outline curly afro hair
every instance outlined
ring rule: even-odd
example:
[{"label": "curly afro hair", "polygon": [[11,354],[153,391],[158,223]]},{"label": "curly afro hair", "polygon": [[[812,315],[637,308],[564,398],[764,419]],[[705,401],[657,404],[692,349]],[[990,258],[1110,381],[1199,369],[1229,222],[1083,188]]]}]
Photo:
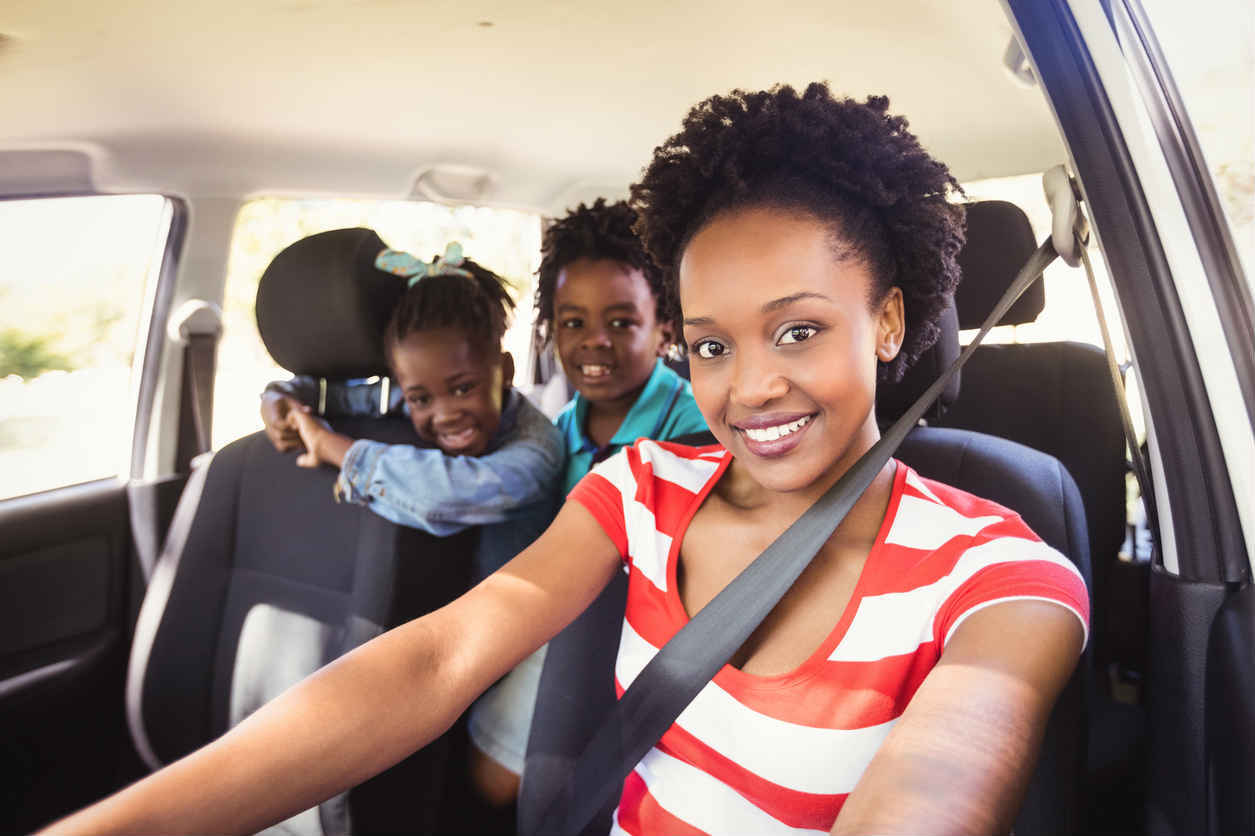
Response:
[{"label": "curly afro hair", "polygon": [[948,198],[963,191],[944,165],[928,156],[901,116],[889,115],[887,97],[869,97],[865,103],[833,97],[826,83],[811,83],[801,95],[788,85],[757,92],[736,91],[704,100],[688,113],[681,130],[654,151],[653,159],[631,193],[631,204],[638,214],[637,231],[674,294],[676,268],[687,242],[708,222],[721,213],[749,207],[767,207],[803,212],[832,225],[839,257],[854,256],[866,263],[875,281],[873,305],[895,286],[903,292],[907,332],[899,356],[880,368],[882,379],[897,380],[938,338],[938,318],[952,296],[961,274],[956,258],[964,240],[964,211]]},{"label": "curly afro hair", "polygon": [[673,323],[678,319],[678,307],[669,284],[664,281],[662,272],[648,254],[633,228],[637,220],[637,214],[623,201],[608,203],[600,197],[590,206],[582,203],[545,229],[542,239],[542,260],[539,268],[535,301],[537,314],[536,330],[541,339],[548,340],[552,335],[552,323],[557,277],[563,268],[580,258],[613,260],[641,270],[656,301],[656,314],[660,322]]}]

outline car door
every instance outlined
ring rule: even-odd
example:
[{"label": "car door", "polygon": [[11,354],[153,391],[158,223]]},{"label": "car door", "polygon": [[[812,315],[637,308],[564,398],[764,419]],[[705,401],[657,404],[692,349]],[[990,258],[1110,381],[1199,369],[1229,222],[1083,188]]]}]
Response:
[{"label": "car door", "polygon": [[[139,472],[154,393],[152,383],[163,335],[150,326],[168,298],[182,228],[180,203],[158,195],[46,195],[59,189],[52,178],[39,184],[44,196],[0,199],[0,380],[0,832],[24,832],[137,776],[141,768],[126,735],[123,687],[131,631],[144,584],[132,539],[128,484]],[[168,519],[182,482],[180,477],[129,485],[131,496],[152,507],[152,520]],[[0,173],[41,171],[30,155],[14,161],[16,152],[0,156]]]},{"label": "car door", "polygon": [[[1105,255],[1131,341],[1148,420],[1153,486],[1160,519],[1149,587],[1148,674],[1144,690],[1149,713],[1144,831],[1154,834],[1249,833],[1255,824],[1249,790],[1255,780],[1251,738],[1255,723],[1255,616],[1251,604],[1251,558],[1255,553],[1255,439],[1252,434],[1255,399],[1251,288],[1196,135],[1146,12],[1138,0],[1009,0],[1008,5],[1067,142],[1086,206]],[[1215,7],[1215,27],[1227,25]]]}]

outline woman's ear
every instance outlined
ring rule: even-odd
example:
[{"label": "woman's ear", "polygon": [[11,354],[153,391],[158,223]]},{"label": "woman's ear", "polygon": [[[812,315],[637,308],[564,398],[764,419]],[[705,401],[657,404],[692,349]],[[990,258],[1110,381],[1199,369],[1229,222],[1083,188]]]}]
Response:
[{"label": "woman's ear", "polygon": [[876,341],[875,351],[878,360],[887,363],[896,358],[902,346],[905,335],[905,316],[903,295],[899,287],[893,287],[885,295],[880,304],[877,312]]}]

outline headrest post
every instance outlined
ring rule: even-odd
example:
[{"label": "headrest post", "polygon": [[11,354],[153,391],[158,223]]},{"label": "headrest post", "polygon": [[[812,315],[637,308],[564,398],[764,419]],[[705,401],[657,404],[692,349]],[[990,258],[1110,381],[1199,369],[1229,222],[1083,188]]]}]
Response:
[{"label": "headrest post", "polygon": [[323,377],[318,377],[318,384],[319,388],[317,410],[319,416],[325,415],[326,409],[328,382],[327,378]]},{"label": "headrest post", "polygon": [[380,393],[379,414],[382,416],[388,413],[390,405],[390,377],[387,375],[382,375],[380,382]]}]

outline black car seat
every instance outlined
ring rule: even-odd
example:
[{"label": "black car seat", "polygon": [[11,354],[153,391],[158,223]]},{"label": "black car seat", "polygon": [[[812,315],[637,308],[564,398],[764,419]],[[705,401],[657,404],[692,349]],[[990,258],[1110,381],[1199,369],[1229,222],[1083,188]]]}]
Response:
[{"label": "black car seat", "polygon": [[[1116,661],[1135,671],[1144,669],[1144,623],[1149,567],[1117,560],[1126,531],[1126,446],[1117,398],[1103,349],[1086,343],[1055,341],[979,346],[964,368],[961,394],[940,419],[942,426],[974,430],[1012,440],[1059,459],[1076,482],[1085,508],[1093,573],[1091,642],[1096,676],[1091,681],[1088,783],[1097,800],[1109,793],[1127,793],[1137,782],[1139,751],[1145,733],[1143,713],[1137,706],[1117,702],[1107,693],[1105,672]],[[962,329],[980,327],[1018,268],[1036,248],[1032,226],[1021,208],[1003,201],[985,201],[967,205],[967,245],[959,257],[964,276],[955,296],[959,322]],[[1011,326],[1032,323],[1045,307],[1044,286],[1038,281],[998,323]]]},{"label": "black car seat", "polygon": [[[1119,407],[1102,348],[1079,342],[1057,341],[1019,344],[981,344],[964,368],[961,394],[939,421],[944,426],[973,430],[1016,441],[1059,459],[1076,482],[1085,506],[1091,555],[1094,565],[1094,598],[1098,605],[1092,628],[1097,663],[1106,662],[1109,632],[1105,619],[1110,565],[1115,563],[1126,532],[1125,490],[1126,456]],[[967,205],[968,245],[959,256],[964,275],[955,297],[960,329],[977,328],[987,316],[1015,273],[1036,248],[1032,227],[1025,213],[1012,203],[986,200]],[[998,324],[1017,325],[1032,323],[1045,307],[1044,286],[1039,280],[1011,309]]]},{"label": "black car seat", "polygon": [[[446,603],[466,589],[474,530],[443,539],[393,524],[361,507],[333,502],[334,469],[298,469],[293,453],[279,454],[262,431],[228,444],[194,474],[188,486],[203,478],[198,500],[186,490],[143,602],[131,654],[126,695],[128,718],[137,750],[154,769],[210,741],[293,682],[386,629]],[[290,371],[337,382],[387,373],[380,336],[403,283],[373,268],[374,257],[386,245],[369,229],[348,229],[319,234],[293,244],[277,256],[260,280],[257,309],[259,329],[270,353]],[[431,832],[442,789],[447,742],[442,738],[390,771],[334,800],[276,827],[283,833]],[[395,443],[418,442],[406,417],[393,415],[374,418],[329,418],[334,427],[350,435]]]},{"label": "black car seat", "polygon": [[[533,720],[519,802],[519,832],[528,836],[535,833],[548,801],[569,777],[580,754],[614,702],[613,672],[626,598],[626,577],[617,576],[593,605],[550,643]],[[1084,510],[1074,482],[1056,459],[1013,442],[973,432],[924,426],[912,431],[896,455],[923,475],[1000,503],[1019,512],[1041,538],[1074,561],[1089,586],[1090,569]],[[1082,696],[1089,669],[1088,658],[1082,661],[1054,709],[1036,768],[1014,829],[1018,836],[1076,833],[1082,812],[1081,781],[1085,760],[1085,702]],[[938,343],[900,383],[878,386],[877,411],[880,421],[892,421],[905,410],[958,354],[958,324],[952,308],[943,315]],[[585,829],[584,834],[608,833],[612,803]],[[952,382],[930,415],[934,420],[962,390]],[[707,433],[678,440],[702,444],[714,439]]]}]

